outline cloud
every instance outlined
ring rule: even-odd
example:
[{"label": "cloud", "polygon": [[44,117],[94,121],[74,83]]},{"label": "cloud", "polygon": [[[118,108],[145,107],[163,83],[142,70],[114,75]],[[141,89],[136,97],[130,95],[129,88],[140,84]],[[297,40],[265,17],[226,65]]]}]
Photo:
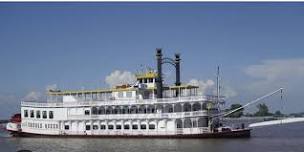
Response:
[{"label": "cloud", "polygon": [[209,91],[211,90],[214,85],[215,84],[213,80],[207,80],[205,81],[196,79],[192,79],[187,83],[190,85],[199,86],[199,93],[200,95],[204,95]]},{"label": "cloud", "polygon": [[47,85],[46,87],[46,91],[51,90],[56,90],[57,88],[57,84],[50,84],[52,85]]},{"label": "cloud", "polygon": [[110,87],[113,87],[118,85],[127,84],[131,84],[136,82],[136,78],[135,75],[128,71],[124,71],[116,70],[115,71],[110,74],[111,75],[106,76],[105,81]]},{"label": "cloud", "polygon": [[294,59],[274,60],[263,60],[261,64],[248,66],[245,70],[245,73],[250,76],[254,78],[260,79],[266,81],[273,82],[279,80],[283,80],[296,77],[298,78],[304,76],[304,58],[302,59]]},{"label": "cloud", "polygon": [[[209,79],[210,80],[202,81],[204,80],[191,79],[188,84],[191,85],[199,86],[199,94],[201,95],[214,94],[215,96],[216,92],[216,88],[215,83],[214,81]],[[224,98],[230,98],[236,96],[237,96],[237,92],[231,87],[226,85],[223,87],[222,85],[221,90],[221,95],[224,96],[226,97]]]},{"label": "cloud", "polygon": [[298,59],[287,59],[265,60],[260,63],[262,64],[251,65],[245,68],[244,70],[245,74],[249,76],[254,79],[253,83],[251,83],[248,87],[253,90],[257,90],[262,88],[269,89],[275,89],[281,87],[287,87],[292,88],[300,83],[303,83],[302,80],[304,77],[304,58],[300,58]]},{"label": "cloud", "polygon": [[37,101],[41,99],[42,97],[42,93],[40,92],[34,91],[32,91],[28,93],[23,99],[23,100],[28,101]]},{"label": "cloud", "polygon": [[267,103],[273,108],[277,110],[284,105],[284,109],[282,111],[296,112],[303,111],[304,103],[300,100],[304,98],[303,90],[302,88],[304,84],[303,77],[304,79],[304,58],[297,58],[295,59],[271,59],[265,60],[258,64],[252,65],[245,68],[243,72],[252,79],[243,89],[249,93],[248,95],[260,96],[269,92],[273,91],[282,87],[284,88],[283,95],[283,103],[279,101],[281,101],[278,94],[269,98],[263,101],[271,101]]}]

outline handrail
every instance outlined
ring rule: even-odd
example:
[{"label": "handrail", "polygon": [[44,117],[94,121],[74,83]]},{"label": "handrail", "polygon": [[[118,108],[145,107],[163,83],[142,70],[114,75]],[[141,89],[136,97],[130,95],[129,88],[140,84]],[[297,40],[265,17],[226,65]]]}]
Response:
[{"label": "handrail", "polygon": [[133,100],[127,99],[114,100],[110,101],[88,101],[82,102],[84,101],[78,102],[56,102],[52,103],[40,102],[31,102],[23,101],[21,102],[21,106],[25,106],[42,107],[65,107],[84,106],[117,106],[122,105],[120,106],[129,105],[136,105],[151,104],[168,103],[187,102],[204,101],[208,101],[206,97],[204,96],[189,96],[187,97],[168,98],[156,99],[137,99]]}]

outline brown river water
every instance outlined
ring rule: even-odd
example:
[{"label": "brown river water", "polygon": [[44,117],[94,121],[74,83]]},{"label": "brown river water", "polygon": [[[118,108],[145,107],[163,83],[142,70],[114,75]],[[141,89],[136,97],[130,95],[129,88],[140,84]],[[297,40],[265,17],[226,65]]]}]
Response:
[{"label": "brown river water", "polygon": [[304,152],[304,123],[298,123],[294,124],[289,124],[253,129],[251,138],[239,139],[152,139],[148,138],[144,139],[126,138],[108,138],[110,139],[98,138],[28,138],[12,137],[6,132],[2,130],[0,132],[0,152],[15,152],[23,149],[30,150],[34,152],[59,152],[63,151],[76,152]]}]

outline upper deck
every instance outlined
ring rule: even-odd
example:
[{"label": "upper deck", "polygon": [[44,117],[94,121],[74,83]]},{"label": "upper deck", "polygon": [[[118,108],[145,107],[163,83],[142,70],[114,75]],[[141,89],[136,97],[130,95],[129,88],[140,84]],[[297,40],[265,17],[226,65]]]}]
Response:
[{"label": "upper deck", "polygon": [[168,98],[156,99],[158,98],[152,99],[148,99],[138,100],[140,99],[133,100],[131,99],[102,101],[87,101],[67,102],[46,102],[26,101],[22,101],[21,104],[22,107],[50,107],[48,108],[55,107],[81,107],[102,106],[127,106],[138,105],[157,104],[161,104],[186,103],[203,102],[201,101],[210,102],[214,102],[216,97],[214,96],[189,96],[185,97]]}]

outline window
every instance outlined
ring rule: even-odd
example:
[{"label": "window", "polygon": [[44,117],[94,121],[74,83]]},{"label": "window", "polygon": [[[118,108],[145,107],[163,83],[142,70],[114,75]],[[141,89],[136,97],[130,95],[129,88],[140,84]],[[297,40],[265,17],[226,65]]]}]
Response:
[{"label": "window", "polygon": [[30,110],[30,117],[33,118],[34,118],[34,110]]},{"label": "window", "polygon": [[91,130],[91,126],[90,125],[86,125],[86,130]]},{"label": "window", "polygon": [[120,129],[119,130],[121,129],[121,125],[116,125],[116,129]]},{"label": "window", "polygon": [[90,115],[90,110],[85,110],[85,115]]},{"label": "window", "polygon": [[114,126],[112,125],[108,125],[108,129],[112,130],[113,128],[114,130]]},{"label": "window", "polygon": [[149,125],[149,129],[155,129],[155,125],[154,124],[150,124],[152,125]]},{"label": "window", "polygon": [[133,92],[129,91],[127,92],[126,93],[126,97],[128,98],[132,98],[132,93]]},{"label": "window", "polygon": [[41,118],[39,109],[37,112],[36,110],[36,118]]},{"label": "window", "polygon": [[132,129],[135,130],[139,129],[138,128],[138,125],[132,125]]},{"label": "window", "polygon": [[53,111],[49,111],[49,119],[53,119],[54,115],[53,117]]},{"label": "window", "polygon": [[144,83],[147,83],[147,79],[145,77],[144,79]]},{"label": "window", "polygon": [[152,83],[153,82],[153,78],[149,78],[149,83]]},{"label": "window", "polygon": [[69,130],[69,125],[65,125],[64,128],[65,130]]},{"label": "window", "polygon": [[119,98],[123,98],[123,92],[119,92],[118,95]]},{"label": "window", "polygon": [[130,129],[130,126],[128,125],[124,125],[124,129]]},{"label": "window", "polygon": [[98,125],[93,125],[93,130],[98,130]]},{"label": "window", "polygon": [[100,125],[100,129],[103,130],[107,129],[106,128],[106,126],[104,125]]},{"label": "window", "polygon": [[146,129],[146,125],[143,124],[139,127],[142,129]]},{"label": "window", "polygon": [[24,117],[28,117],[28,110],[24,110]]},{"label": "window", "polygon": [[43,118],[44,119],[48,118],[47,117],[47,111],[44,111],[42,112]]}]

